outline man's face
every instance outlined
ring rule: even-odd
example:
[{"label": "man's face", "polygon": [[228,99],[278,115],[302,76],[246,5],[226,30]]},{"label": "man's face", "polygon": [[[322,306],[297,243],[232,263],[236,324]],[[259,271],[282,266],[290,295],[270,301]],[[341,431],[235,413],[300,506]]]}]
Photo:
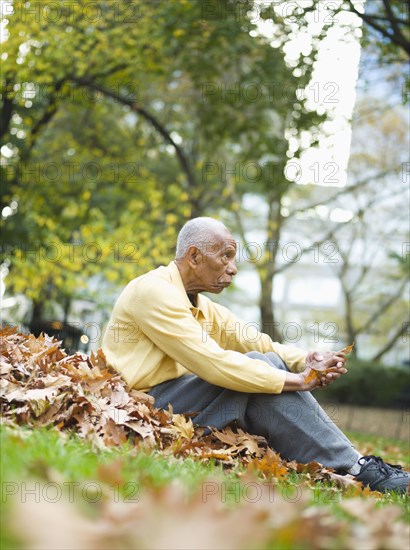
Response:
[{"label": "man's face", "polygon": [[219,293],[230,284],[237,271],[235,260],[237,247],[236,242],[229,232],[224,232],[221,234],[216,234],[212,242],[207,243],[203,246],[203,250],[199,254],[199,260],[197,265],[196,274],[197,279],[202,291],[214,293]]}]

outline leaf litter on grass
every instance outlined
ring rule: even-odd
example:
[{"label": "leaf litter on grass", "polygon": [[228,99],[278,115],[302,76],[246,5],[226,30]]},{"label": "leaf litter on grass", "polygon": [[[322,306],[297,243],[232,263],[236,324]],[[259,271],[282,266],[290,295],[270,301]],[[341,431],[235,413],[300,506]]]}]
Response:
[{"label": "leaf litter on grass", "polygon": [[[362,487],[352,476],[341,476],[317,463],[302,464],[284,460],[268,446],[266,440],[230,426],[220,431],[214,429],[207,435],[187,416],[156,408],[153,398],[142,392],[128,389],[121,377],[107,366],[101,349],[89,355],[78,353],[68,356],[56,340],[46,335],[38,337],[18,333],[15,329],[5,328],[0,333],[0,364],[3,422],[11,426],[54,427],[62,432],[72,432],[101,449],[119,447],[128,441],[137,448],[151,448],[165,455],[202,460],[212,459],[228,468],[240,465],[254,478],[252,482],[260,493],[256,501],[243,499],[234,507],[227,507],[221,491],[225,481],[212,481],[215,491],[204,500],[203,488],[189,499],[174,485],[162,490],[148,487],[144,493],[143,503],[117,502],[107,498],[99,505],[97,517],[88,518],[64,498],[51,507],[46,503],[14,502],[14,517],[25,518],[18,532],[30,533],[29,547],[59,548],[49,528],[45,529],[40,516],[55,527],[57,535],[64,530],[58,517],[70,519],[76,529],[70,528],[64,548],[248,548],[250,543],[264,546],[272,537],[295,544],[306,539],[305,535],[309,531],[310,548],[326,548],[330,538],[343,540],[343,548],[353,548],[354,529],[358,529],[375,549],[395,546],[377,546],[371,511],[364,520],[346,509],[355,518],[342,521],[321,507],[308,505],[309,488],[318,481],[333,483],[351,496],[364,495],[381,496]],[[273,486],[296,472],[305,483],[298,500],[289,502],[278,490],[272,494]],[[392,543],[409,537],[407,526],[397,519],[401,508],[390,505],[399,511],[388,512],[394,519],[394,532],[386,528],[385,545],[391,534]],[[111,470],[101,469],[101,482],[116,475],[115,467]],[[373,498],[367,506],[377,514],[376,503]],[[158,517],[168,529],[159,528]]]},{"label": "leaf litter on grass", "polygon": [[224,550],[268,548],[306,549],[385,550],[406,550],[410,534],[409,526],[398,520],[401,511],[399,507],[391,505],[382,509],[375,509],[374,500],[349,499],[340,505],[348,517],[338,519],[328,508],[312,505],[308,488],[300,488],[296,497],[289,498],[273,485],[248,482],[246,498],[239,499],[234,506],[227,506],[224,482],[217,478],[208,478],[194,494],[188,497],[181,483],[173,482],[159,489],[147,489],[133,501],[109,498],[105,492],[99,503],[88,504],[89,511],[76,505],[66,497],[54,502],[43,500],[38,503],[31,499],[22,500],[14,499],[11,526],[15,532],[24,533],[21,539],[25,548],[48,550],[79,549],[83,550],[140,549],[150,550],[215,549]]}]

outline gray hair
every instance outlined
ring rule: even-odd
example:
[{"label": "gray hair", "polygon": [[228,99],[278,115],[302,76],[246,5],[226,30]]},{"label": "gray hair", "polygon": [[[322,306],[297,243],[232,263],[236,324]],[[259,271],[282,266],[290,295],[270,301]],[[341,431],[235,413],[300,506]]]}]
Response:
[{"label": "gray hair", "polygon": [[190,247],[194,246],[203,251],[207,244],[213,242],[216,234],[229,231],[223,223],[211,217],[198,217],[190,220],[183,226],[178,235],[175,260],[180,260],[185,257]]}]

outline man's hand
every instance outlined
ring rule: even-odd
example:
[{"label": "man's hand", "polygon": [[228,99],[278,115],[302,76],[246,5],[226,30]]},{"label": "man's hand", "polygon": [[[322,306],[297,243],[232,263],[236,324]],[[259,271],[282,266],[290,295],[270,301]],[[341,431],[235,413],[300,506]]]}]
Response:
[{"label": "man's hand", "polygon": [[[326,351],[328,352],[309,352],[306,359],[306,368],[301,374],[286,373],[287,375],[283,391],[309,391],[318,388],[324,388],[348,371],[345,367],[346,359],[345,355],[335,352]],[[312,366],[315,370],[315,376],[311,376],[312,370]]]},{"label": "man's hand", "polygon": [[306,358],[306,367],[313,368],[317,370],[325,370],[329,369],[333,367],[342,368],[345,364],[347,359],[345,355],[339,352],[326,351],[326,352],[313,351],[309,352]]},{"label": "man's hand", "polygon": [[[301,373],[307,387],[307,389],[313,389],[317,387],[325,387],[347,372],[345,365],[347,357],[339,352],[330,352],[332,351],[320,352],[314,351],[308,353],[306,360],[306,369]],[[313,373],[312,377],[312,369],[314,369]]]}]

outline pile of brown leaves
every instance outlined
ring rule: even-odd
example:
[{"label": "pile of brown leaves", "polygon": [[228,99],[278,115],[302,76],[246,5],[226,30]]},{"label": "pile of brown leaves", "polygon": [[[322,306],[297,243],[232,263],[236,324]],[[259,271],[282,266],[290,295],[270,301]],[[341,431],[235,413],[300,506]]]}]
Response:
[{"label": "pile of brown leaves", "polygon": [[250,435],[239,429],[233,430],[230,426],[222,431],[213,430],[210,435],[204,435],[204,429],[194,426],[190,418],[172,411],[155,408],[153,398],[142,392],[128,389],[121,377],[107,366],[103,352],[99,350],[89,356],[80,352],[69,356],[60,348],[60,342],[46,335],[37,338],[32,335],[17,333],[16,329],[5,328],[0,331],[0,355],[1,395],[3,422],[34,427],[53,426],[61,430],[70,430],[101,448],[121,445],[127,441],[140,446],[154,448],[161,452],[177,456],[204,459],[212,458],[228,466],[243,463],[262,477],[270,480],[283,478],[290,472],[303,473],[306,481],[323,480],[333,480],[341,487],[353,487],[360,493],[362,484],[356,482],[352,476],[340,476],[318,463],[302,464],[285,461],[269,447],[263,437]]}]

